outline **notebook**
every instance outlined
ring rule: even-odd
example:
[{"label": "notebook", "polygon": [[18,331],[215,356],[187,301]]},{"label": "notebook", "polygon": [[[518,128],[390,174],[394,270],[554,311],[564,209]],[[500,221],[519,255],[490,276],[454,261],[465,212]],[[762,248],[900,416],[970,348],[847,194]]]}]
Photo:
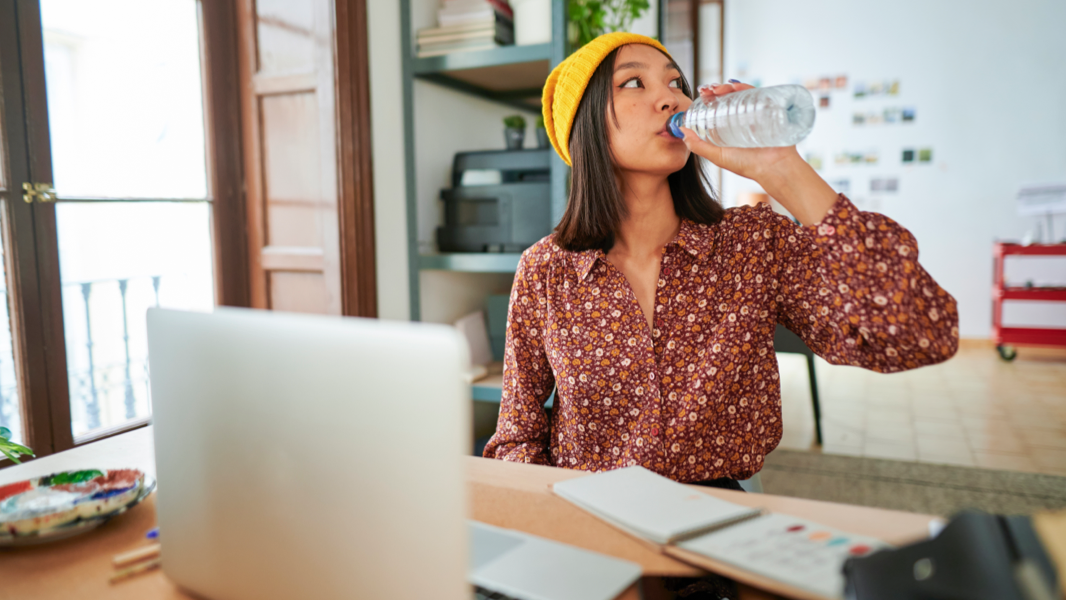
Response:
[{"label": "notebook", "polygon": [[866,555],[889,546],[878,539],[848,533],[807,520],[768,512],[728,502],[692,489],[639,466],[635,466],[555,483],[553,489],[556,494],[632,535],[663,545],[664,552],[679,559],[746,583],[789,596],[814,600],[841,599],[844,593],[843,564],[847,558]]},{"label": "notebook", "polygon": [[634,466],[555,483],[553,489],[556,494],[620,528],[636,536],[661,544],[670,544],[742,520],[761,515],[762,509],[740,506],[690,489],[640,466]]}]

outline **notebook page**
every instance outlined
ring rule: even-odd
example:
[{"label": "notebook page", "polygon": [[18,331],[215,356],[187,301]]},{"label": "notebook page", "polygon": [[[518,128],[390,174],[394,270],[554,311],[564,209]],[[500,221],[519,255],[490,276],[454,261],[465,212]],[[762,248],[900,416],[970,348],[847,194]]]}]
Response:
[{"label": "notebook page", "polygon": [[694,490],[639,466],[635,466],[555,483],[553,487],[556,494],[623,529],[638,536],[662,544],[670,543],[688,534],[759,514],[760,510],[727,502]]},{"label": "notebook page", "polygon": [[862,556],[890,546],[874,538],[847,533],[806,520],[779,514],[766,515],[675,544],[679,547],[772,579],[830,598],[843,598],[845,582],[842,569],[846,558]]}]

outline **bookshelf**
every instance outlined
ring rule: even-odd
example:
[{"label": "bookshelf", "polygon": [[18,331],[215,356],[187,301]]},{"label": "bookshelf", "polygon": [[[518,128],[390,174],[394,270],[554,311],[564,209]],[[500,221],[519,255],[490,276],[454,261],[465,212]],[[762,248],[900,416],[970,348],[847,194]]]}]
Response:
[{"label": "bookshelf", "polygon": [[[421,9],[437,5],[437,0],[401,0],[403,102],[409,285],[411,319],[421,320],[422,292],[420,288],[420,273],[425,270],[464,273],[513,273],[521,255],[514,253],[420,253],[418,234],[418,169],[416,149],[419,140],[415,129],[414,80],[425,81],[499,104],[528,111],[539,112],[542,87],[551,69],[566,57],[567,0],[552,0],[552,41],[546,45],[510,46],[421,58],[417,58],[416,33],[412,20],[413,1]],[[551,213],[553,223],[560,219],[566,204],[568,166],[552,152],[551,173]]]}]

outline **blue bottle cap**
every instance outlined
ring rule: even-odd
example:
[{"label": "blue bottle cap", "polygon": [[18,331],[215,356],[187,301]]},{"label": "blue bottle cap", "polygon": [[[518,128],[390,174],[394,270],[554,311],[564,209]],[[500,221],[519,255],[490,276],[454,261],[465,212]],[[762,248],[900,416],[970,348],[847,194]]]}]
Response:
[{"label": "blue bottle cap", "polygon": [[684,134],[680,128],[683,123],[684,115],[686,113],[680,112],[671,117],[669,121],[669,127],[672,134],[678,138],[684,138]]}]

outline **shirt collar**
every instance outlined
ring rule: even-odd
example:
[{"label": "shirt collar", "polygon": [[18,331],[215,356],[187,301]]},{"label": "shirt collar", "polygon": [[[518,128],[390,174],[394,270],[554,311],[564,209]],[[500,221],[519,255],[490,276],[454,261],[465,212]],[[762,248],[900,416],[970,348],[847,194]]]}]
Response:
[{"label": "shirt collar", "polygon": [[[709,257],[713,248],[712,231],[708,226],[695,223],[687,219],[682,219],[681,226],[677,235],[667,246],[675,245],[700,260],[704,260]],[[605,253],[600,249],[592,249],[571,253],[580,279],[584,280],[599,259],[605,259]]]}]

